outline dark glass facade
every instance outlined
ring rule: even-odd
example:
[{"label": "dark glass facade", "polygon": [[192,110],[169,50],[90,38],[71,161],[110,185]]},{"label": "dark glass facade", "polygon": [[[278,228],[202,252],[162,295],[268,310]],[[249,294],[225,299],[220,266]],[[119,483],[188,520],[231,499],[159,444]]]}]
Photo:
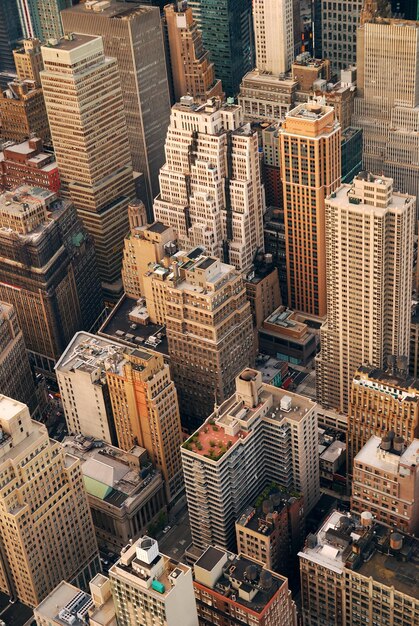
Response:
[{"label": "dark glass facade", "polygon": [[10,73],[15,73],[15,68],[12,51],[16,46],[17,41],[22,37],[22,33],[17,6],[16,0],[1,0],[0,5],[0,72]]},{"label": "dark glass facade", "polygon": [[350,183],[353,179],[362,169],[362,129],[353,127],[349,127],[342,132],[341,155],[342,177],[342,183]]}]

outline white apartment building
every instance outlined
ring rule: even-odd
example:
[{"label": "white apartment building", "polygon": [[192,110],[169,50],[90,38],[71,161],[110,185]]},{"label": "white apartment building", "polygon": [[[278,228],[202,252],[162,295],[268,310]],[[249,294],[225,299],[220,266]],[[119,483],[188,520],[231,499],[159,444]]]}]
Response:
[{"label": "white apartment building", "polygon": [[261,176],[257,133],[252,131],[250,125],[242,123],[242,111],[240,106],[212,99],[203,105],[194,104],[193,97],[186,96],[173,106],[165,146],[166,162],[160,171],[160,192],[154,203],[155,219],[173,228],[177,235],[181,247],[187,249],[198,245],[203,246],[209,255],[218,257],[242,271],[251,268],[256,251],[263,248],[263,215],[265,206],[264,193]]},{"label": "white apartment building", "polygon": [[273,482],[290,490],[294,489],[304,495],[305,512],[309,512],[319,499],[319,471],[316,404],[308,398],[262,383],[262,373],[250,368],[242,371],[236,379],[236,393],[220,405],[206,421],[182,446],[182,457],[187,498],[194,546],[203,550],[207,545],[216,545],[230,549],[235,543],[235,521],[245,506],[252,504],[258,495],[268,483]]},{"label": "white apartment building", "polygon": [[326,272],[328,318],[321,330],[321,352],[317,358],[317,399],[323,406],[346,412],[351,382],[356,369],[365,363],[382,369],[388,355],[409,355],[411,298],[415,210],[415,197],[394,192],[392,179],[361,172],[352,183],[343,185],[326,199]]},{"label": "white apartment building", "polygon": [[277,75],[288,72],[294,59],[294,37],[293,14],[293,0],[253,0],[253,18],[256,54],[256,66],[259,71]]}]

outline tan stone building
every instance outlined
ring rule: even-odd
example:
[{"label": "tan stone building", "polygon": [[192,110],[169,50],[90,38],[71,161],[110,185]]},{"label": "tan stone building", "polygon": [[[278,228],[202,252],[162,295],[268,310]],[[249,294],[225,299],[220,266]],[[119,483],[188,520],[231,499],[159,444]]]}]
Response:
[{"label": "tan stone building", "polygon": [[288,304],[291,308],[322,317],[327,313],[326,291],[325,213],[325,200],[328,195],[336,190],[340,183],[341,157],[341,133],[333,108],[316,102],[301,104],[289,112],[279,132],[282,158],[281,163],[281,176],[283,187],[288,293]]},{"label": "tan stone building", "polygon": [[242,276],[232,266],[221,262],[216,258],[205,255],[202,248],[198,247],[186,252],[181,252],[151,267],[143,277],[145,300],[150,321],[166,327],[171,369],[178,392],[183,426],[190,431],[199,426],[212,410],[215,402],[223,402],[233,392],[235,376],[254,360],[254,343],[250,305],[246,298],[246,293]]},{"label": "tan stone building", "polygon": [[255,41],[256,67],[261,72],[276,75],[283,74],[289,71],[294,57],[294,29],[293,0],[284,0],[280,2],[276,0],[253,0],[253,21]]},{"label": "tan stone building", "polygon": [[[410,351],[409,370],[411,375],[416,378],[419,378],[419,303],[417,303],[413,310],[411,321],[410,344]],[[418,266],[419,269],[419,263]],[[418,274],[419,277],[419,271]]]},{"label": "tan stone building", "polygon": [[351,510],[359,514],[366,509],[371,512],[376,520],[390,527],[394,527],[407,533],[417,535],[419,527],[419,439],[414,439],[410,445],[406,447],[402,437],[390,437],[386,435],[381,438],[373,435],[357,454],[354,460],[351,503]]},{"label": "tan stone building", "polygon": [[313,91],[313,84],[320,79],[330,83],[331,76],[330,61],[327,59],[313,59],[307,51],[306,52],[298,55],[292,66],[291,71],[293,79],[299,83],[299,90],[305,93],[309,93]]},{"label": "tan stone building", "polygon": [[326,235],[327,321],[321,328],[321,352],[316,361],[317,373],[317,398],[321,405],[344,412],[347,411],[352,378],[357,367],[367,363],[378,368],[384,367],[389,355],[409,355],[415,201],[414,197],[393,191],[393,179],[360,172],[352,183],[343,185],[327,198],[325,226]]},{"label": "tan stone building", "polygon": [[25,141],[32,134],[44,140],[50,136],[50,133],[46,108],[42,89],[37,85],[36,81],[27,79],[23,80],[16,79],[8,84],[8,88],[0,93],[0,103],[1,137],[5,140],[10,140],[18,142]]},{"label": "tan stone building", "polygon": [[107,369],[106,376],[119,447],[129,451],[134,445],[139,445],[146,449],[155,467],[161,471],[165,482],[167,501],[172,504],[183,490],[183,480],[180,449],[183,440],[176,389],[172,380],[169,367],[165,362],[162,355],[141,348],[125,352],[123,361],[117,370]]},{"label": "tan stone building", "polygon": [[175,102],[178,102],[182,96],[190,95],[198,102],[205,103],[210,97],[223,97],[221,81],[215,78],[214,64],[210,61],[210,53],[203,48],[202,35],[193,16],[192,9],[182,2],[165,5],[164,14],[168,37]]},{"label": "tan stone building", "polygon": [[286,114],[295,106],[295,100],[298,87],[298,82],[289,76],[283,75],[274,75],[254,69],[243,77],[238,98],[239,105],[242,107],[244,121],[249,123],[257,121],[264,122],[269,121],[273,123],[285,118]]},{"label": "tan stone building", "polygon": [[156,624],[167,626],[198,626],[198,620],[194,594],[191,568],[160,553],[157,541],[145,536],[132,545],[128,545],[121,553],[121,558],[109,569],[109,576],[118,626],[143,626],[143,624]]},{"label": "tan stone building", "polygon": [[394,357],[387,370],[363,366],[356,371],[351,386],[349,407],[347,448],[348,454],[347,468],[350,473],[356,455],[368,441],[372,435],[381,437],[386,433],[392,431],[396,437],[401,437],[406,443],[411,443],[414,438],[419,438],[419,381],[409,376],[407,372],[407,359],[402,357],[396,361]]},{"label": "tan stone building", "polygon": [[0,562],[0,584],[2,591],[30,606],[38,605],[61,580],[65,579],[83,586],[101,569],[92,520],[83,484],[79,461],[74,457],[66,454],[59,443],[49,439],[46,426],[31,420],[26,405],[0,395],[0,423],[2,435],[0,450],[0,480],[3,488],[0,494],[0,532],[2,547],[2,554]]},{"label": "tan stone building", "polygon": [[37,38],[23,40],[23,46],[13,51],[13,56],[16,68],[17,75],[19,80],[23,80],[28,79],[34,81],[38,87],[41,85],[40,73],[43,69],[43,65],[41,49],[41,43]]},{"label": "tan stone building", "polygon": [[[104,56],[102,37],[76,34],[67,36],[53,45],[43,46],[42,51],[45,70],[40,73],[57,162],[59,169],[63,193],[70,196],[86,228],[94,239],[99,272],[107,297],[115,297],[122,289],[120,275],[123,243],[128,227],[127,203],[135,196],[132,168],[118,67],[116,60]],[[63,116],[68,122],[63,125]]]}]

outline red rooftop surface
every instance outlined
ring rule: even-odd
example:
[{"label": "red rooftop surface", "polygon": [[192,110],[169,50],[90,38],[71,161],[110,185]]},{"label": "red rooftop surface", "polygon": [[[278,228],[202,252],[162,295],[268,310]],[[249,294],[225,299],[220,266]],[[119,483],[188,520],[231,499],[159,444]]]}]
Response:
[{"label": "red rooftop surface", "polygon": [[246,437],[248,433],[241,431],[236,435],[227,434],[223,428],[215,424],[214,420],[209,420],[202,425],[183,445],[183,447],[201,456],[206,456],[216,461],[222,457],[238,440]]}]

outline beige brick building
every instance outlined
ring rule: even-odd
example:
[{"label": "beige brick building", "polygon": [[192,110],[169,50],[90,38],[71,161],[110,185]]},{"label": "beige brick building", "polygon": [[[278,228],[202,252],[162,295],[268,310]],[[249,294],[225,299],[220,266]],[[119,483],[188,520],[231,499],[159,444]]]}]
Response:
[{"label": "beige brick building", "polygon": [[49,439],[46,426],[31,420],[26,405],[0,395],[0,422],[2,437],[0,444],[0,534],[2,546],[2,555],[0,561],[0,587],[4,592],[30,606],[38,605],[61,580],[65,579],[83,586],[101,569],[92,520],[83,483],[79,462],[76,458],[66,454],[59,443]]}]

